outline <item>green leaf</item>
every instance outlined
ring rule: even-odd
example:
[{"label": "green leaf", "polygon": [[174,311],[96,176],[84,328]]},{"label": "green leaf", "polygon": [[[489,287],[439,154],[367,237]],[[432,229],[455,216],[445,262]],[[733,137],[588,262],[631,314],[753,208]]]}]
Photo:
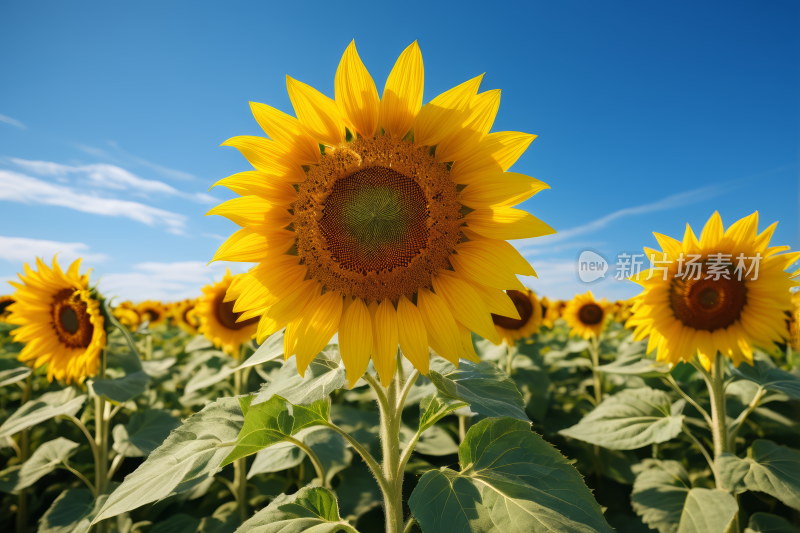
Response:
[{"label": "green leaf", "polygon": [[643,377],[654,377],[671,372],[668,364],[648,358],[644,352],[638,353],[630,353],[620,356],[613,362],[609,364],[599,366],[595,369],[601,372],[626,375],[640,375]]},{"label": "green leaf", "polygon": [[754,366],[744,363],[740,364],[738,368],[733,368],[731,373],[735,376],[752,381],[762,386],[764,389],[783,393],[795,399],[800,399],[800,376],[778,369],[771,360],[763,359],[754,359]]},{"label": "green leaf", "polygon": [[238,507],[235,501],[223,504],[215,510],[212,516],[203,518],[200,523],[197,529],[197,533],[234,533],[241,523],[238,516]]},{"label": "green leaf", "polygon": [[14,491],[18,490],[31,486],[42,477],[56,469],[59,464],[71,455],[79,445],[72,441],[62,437],[53,440],[43,444],[37,448],[28,460],[24,463],[19,471],[19,477]]},{"label": "green leaf", "polygon": [[755,441],[748,451],[747,459],[741,459],[731,454],[725,454],[717,460],[717,465],[725,479],[726,487],[733,491],[738,493],[746,490],[764,492],[778,499],[787,505],[800,511],[800,451],[776,444],[770,441],[760,439]]},{"label": "green leaf", "polygon": [[800,530],[791,524],[784,518],[771,514],[758,512],[751,515],[748,526],[743,533],[800,533]]},{"label": "green leaf", "polygon": [[444,468],[427,472],[420,480],[409,501],[412,512],[425,533],[461,531],[482,532],[511,531],[541,532],[552,531],[589,533],[593,531],[609,533],[613,531],[606,522],[599,507],[580,475],[559,452],[531,430],[529,423],[506,417],[485,419],[471,428],[459,449],[460,472]]},{"label": "green leaf", "polygon": [[222,463],[243,425],[243,419],[237,398],[221,398],[189,418],[176,430],[171,433],[164,443],[151,453],[142,465],[126,477],[124,481],[109,497],[95,521],[115,516],[147,504],[190,489],[219,471]]},{"label": "green leaf", "polygon": [[382,495],[373,474],[363,461],[359,461],[341,472],[342,481],[336,491],[341,514],[346,520],[354,520],[374,508],[382,505]]},{"label": "green leaf", "polygon": [[48,392],[36,399],[26,403],[10,416],[0,427],[0,439],[14,435],[24,429],[30,428],[54,417],[64,415],[75,415],[80,409],[86,399],[86,395],[76,396],[76,389],[69,387],[60,391]]},{"label": "green leaf", "polygon": [[134,398],[145,391],[150,378],[144,371],[138,371],[117,379],[97,379],[92,383],[92,387],[97,394],[103,396],[109,400],[116,403],[123,403]]},{"label": "green leaf", "polygon": [[431,427],[442,418],[448,414],[460,408],[470,406],[467,402],[462,401],[440,393],[435,394],[437,395],[432,394],[425,397],[420,401],[420,413],[419,430],[424,431]]},{"label": "green leaf", "polygon": [[0,371],[0,387],[10,385],[20,381],[28,377],[32,371],[30,367],[23,366],[22,366]]},{"label": "green leaf", "polygon": [[151,377],[156,378],[160,378],[169,373],[169,369],[178,361],[175,357],[165,357],[167,358],[147,361],[142,361],[142,368],[145,373]]},{"label": "green leaf", "polygon": [[274,395],[278,395],[295,405],[304,405],[311,404],[328,396],[331,392],[344,386],[346,379],[346,371],[344,365],[335,359],[333,353],[321,352],[308,366],[304,378],[299,375],[296,365],[296,358],[290,358],[275,375],[274,379],[260,390],[253,401],[254,405],[267,401]]},{"label": "green leaf", "polygon": [[449,364],[442,367],[442,373],[432,369],[429,378],[442,394],[468,403],[471,410],[485,416],[505,416],[528,422],[528,418],[524,411],[524,401],[513,380],[496,366],[489,362],[473,363],[462,359],[459,370]]},{"label": "green leaf", "polygon": [[319,487],[304,487],[290,497],[284,494],[279,496],[267,507],[242,524],[236,533],[298,533],[309,531],[316,533],[331,533],[339,531],[357,532],[354,528],[340,518],[336,498],[330,491]]},{"label": "green leaf", "polygon": [[180,426],[180,421],[172,416],[165,410],[152,409],[144,412],[137,411],[133,413],[127,425],[117,424],[113,430],[114,443],[113,448],[116,452],[127,457],[140,457],[147,456],[162,444],[172,431]]},{"label": "green leaf", "polygon": [[239,368],[244,368],[253,366],[274,360],[283,355],[283,343],[285,330],[280,331],[268,337],[249,358],[242,363]]},{"label": "green leaf", "polygon": [[39,524],[38,533],[87,533],[90,523],[105,498],[103,495],[96,502],[91,492],[86,489],[70,489],[62,492],[55,500],[51,506],[42,517]]},{"label": "green leaf", "polygon": [[[268,447],[257,452],[254,460],[246,477],[249,479],[258,474],[278,472],[300,465],[307,456],[305,452],[292,443],[286,441],[282,441]],[[298,440],[301,440],[300,435],[298,435]]]},{"label": "green leaf", "polygon": [[200,523],[199,519],[190,515],[182,513],[175,513],[165,520],[157,522],[149,531],[149,533],[195,533]]},{"label": "green leaf", "polygon": [[678,533],[725,533],[738,512],[738,505],[734,496],[727,491],[716,489],[693,488],[689,492],[683,510],[677,530]]},{"label": "green leaf", "polygon": [[[453,439],[448,432],[441,427],[434,425],[426,430],[422,435],[415,447],[414,451],[425,455],[440,456],[454,454],[458,452],[458,445]],[[406,434],[401,427],[401,448],[405,448],[407,441],[413,436],[414,432],[409,428]]]},{"label": "green leaf", "polygon": [[517,367],[512,377],[518,389],[522,395],[526,412],[540,422],[544,421],[547,413],[550,395],[549,393],[550,381],[549,375],[547,371],[541,368],[535,367]]},{"label": "green leaf", "polygon": [[631,450],[655,443],[665,442],[676,437],[682,431],[684,399],[672,404],[669,395],[665,392],[647,387],[625,390],[604,400],[575,426],[559,431],[561,435],[573,438],[611,449],[624,450]]},{"label": "green leaf", "polygon": [[233,448],[223,462],[222,467],[238,459],[255,453],[267,447],[282,441],[291,441],[290,437],[295,435],[304,428],[326,423],[329,417],[329,402],[325,399],[319,400],[308,406],[294,405],[279,396],[273,396],[268,401],[255,405],[250,405],[244,417],[244,424]]},{"label": "green leaf", "polygon": [[689,475],[681,464],[675,461],[646,460],[644,464],[645,468],[635,479],[631,496],[631,502],[634,510],[650,528],[656,529],[661,533],[676,533],[686,500],[691,487]]},{"label": "green leaf", "polygon": [[310,447],[317,456],[325,472],[325,483],[329,483],[335,475],[346,468],[351,465],[353,454],[342,436],[331,429],[325,428],[311,428],[309,432],[303,439],[304,444]]},{"label": "green leaf", "polygon": [[196,336],[183,348],[186,353],[212,348],[214,344],[202,334]]}]

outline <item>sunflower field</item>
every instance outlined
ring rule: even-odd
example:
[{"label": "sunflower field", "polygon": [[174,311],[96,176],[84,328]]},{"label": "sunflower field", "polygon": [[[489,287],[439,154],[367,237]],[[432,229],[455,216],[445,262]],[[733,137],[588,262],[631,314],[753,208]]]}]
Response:
[{"label": "sunflower field", "polygon": [[479,75],[423,104],[422,52],[414,41],[397,59],[381,95],[351,42],[336,69],[334,99],[291,77],[286,83],[296,117],[259,102],[249,106],[265,136],[238,136],[222,143],[239,151],[252,168],[218,181],[238,196],[208,211],[240,226],[208,259],[251,264],[251,269],[198,290],[196,300],[121,302],[102,292],[80,260],[62,266],[57,258],[31,258],[0,304],[0,521],[16,533],[108,533],[480,532],[639,533],[800,533],[800,296],[792,267],[800,254],[771,241],[776,224],[760,229],[758,213],[727,224],[714,212],[698,234],[688,224],[681,240],[655,233],[661,250],[645,249],[652,268],[629,276],[642,290],[631,300],[611,302],[587,292],[562,302],[531,291],[517,277],[537,274],[510,241],[554,234],[549,225],[516,206],[549,186],[538,180],[509,170],[536,135],[492,130],[501,91],[481,91]]}]

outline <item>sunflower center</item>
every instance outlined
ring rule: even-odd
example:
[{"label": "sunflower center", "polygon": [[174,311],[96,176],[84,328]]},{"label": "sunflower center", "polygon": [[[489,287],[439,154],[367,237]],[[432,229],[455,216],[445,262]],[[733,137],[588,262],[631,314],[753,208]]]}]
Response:
[{"label": "sunflower center", "polygon": [[588,303],[579,310],[578,316],[581,322],[587,325],[594,325],[598,324],[602,321],[604,313],[602,308],[598,304],[592,303]]},{"label": "sunflower center", "polygon": [[230,330],[239,330],[244,328],[259,321],[259,317],[250,318],[250,319],[239,322],[237,320],[242,313],[233,312],[235,301],[223,302],[224,292],[219,295],[220,296],[216,306],[216,316],[221,325]]},{"label": "sunflower center", "polygon": [[194,315],[189,316],[192,310],[193,312],[194,306],[190,307],[186,308],[182,315],[184,322],[192,326],[197,327],[197,321]]},{"label": "sunflower center", "polygon": [[533,306],[528,296],[521,291],[515,290],[507,290],[506,292],[514,304],[520,316],[520,320],[495,314],[491,314],[492,319],[494,324],[505,329],[512,330],[516,330],[521,328],[527,324],[533,314]]},{"label": "sunflower center", "polygon": [[672,308],[677,318],[686,326],[699,330],[713,331],[726,328],[738,320],[746,303],[746,292],[745,282],[734,278],[704,279],[702,274],[698,279],[690,279],[674,278],[670,287],[670,299]]},{"label": "sunflower center", "polygon": [[14,301],[14,300],[9,298],[9,299],[4,300],[0,300],[0,314],[2,314],[7,310],[5,309],[15,302]]},{"label": "sunflower center", "polygon": [[398,267],[405,267],[426,247],[428,238],[427,217],[427,203],[423,191],[414,180],[389,168],[375,166],[361,170],[336,182],[324,205],[322,218],[319,223],[320,229],[327,242],[332,257],[346,269],[360,273],[388,271]]},{"label": "sunflower center", "polygon": [[151,309],[147,309],[143,312],[148,322],[152,324],[158,321],[160,317],[160,313],[155,310]]},{"label": "sunflower center", "polygon": [[72,289],[63,289],[54,296],[51,305],[52,324],[60,341],[69,348],[78,348],[85,349],[90,345],[94,330],[90,315],[87,310],[87,303],[81,299],[80,291]]}]

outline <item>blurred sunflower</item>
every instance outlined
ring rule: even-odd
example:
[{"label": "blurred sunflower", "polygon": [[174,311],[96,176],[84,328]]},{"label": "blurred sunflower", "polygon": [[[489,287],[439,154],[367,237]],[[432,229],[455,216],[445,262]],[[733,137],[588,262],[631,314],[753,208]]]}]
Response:
[{"label": "blurred sunflower", "polygon": [[88,273],[79,275],[81,259],[74,261],[65,274],[54,257],[52,269],[37,258],[38,272],[24,264],[25,275],[19,274],[22,283],[8,282],[17,289],[13,296],[14,302],[7,308],[12,312],[7,322],[20,326],[10,332],[16,342],[27,343],[17,359],[36,369],[47,364],[47,377],[49,381],[64,379],[68,384],[74,382],[80,383],[88,376],[93,376],[97,372],[102,351],[106,345],[106,334],[104,330],[104,319],[100,310],[100,301],[95,291],[89,289]]},{"label": "blurred sunflower", "polygon": [[243,227],[222,244],[213,259],[261,263],[232,285],[227,297],[236,299],[234,310],[248,317],[260,316],[258,341],[285,327],[284,356],[296,355],[300,375],[338,329],[341,354],[351,386],[363,375],[371,358],[385,387],[394,375],[397,347],[424,374],[428,374],[429,347],[453,363],[472,354],[471,330],[494,342],[500,342],[490,314],[521,319],[505,289],[525,290],[515,275],[536,275],[525,259],[506,241],[555,233],[551,228],[525,211],[511,208],[549,186],[533,178],[507,171],[536,136],[517,132],[489,133],[499,106],[500,90],[478,93],[482,75],[467,81],[422,106],[424,73],[421,53],[415,41],[401,54],[387,80],[382,98],[352,43],[347,47],[335,75],[335,100],[287,76],[288,91],[297,119],[264,104],[250,103],[255,119],[272,140],[260,137],[235,137],[222,144],[238,148],[256,169],[217,182],[242,195],[209,211],[226,217]]},{"label": "blurred sunflower", "polygon": [[520,318],[517,319],[492,313],[492,318],[499,337],[512,347],[516,340],[527,338],[538,331],[542,323],[542,306],[534,292],[527,288],[523,291],[511,290],[506,291],[514,304]]},{"label": "blurred sunflower", "polygon": [[226,292],[234,280],[242,276],[233,277],[228,268],[222,281],[203,287],[203,295],[198,299],[193,311],[195,318],[199,323],[199,331],[217,347],[222,349],[227,354],[237,356],[241,345],[255,336],[257,330],[258,316],[252,317],[242,317],[243,313],[234,311],[234,302],[226,299]]},{"label": "blurred sunflower", "polygon": [[166,322],[166,310],[164,306],[161,302],[148,300],[140,303],[136,306],[136,310],[138,313],[142,322],[147,321],[148,323],[148,327],[153,327]]},{"label": "blurred sunflower", "polygon": [[200,323],[195,313],[195,308],[197,301],[192,299],[187,299],[175,304],[172,310],[172,316],[176,325],[187,333],[191,335],[197,334]]},{"label": "blurred sunflower", "polygon": [[130,301],[126,301],[121,303],[112,310],[112,313],[117,320],[131,331],[135,331],[141,322],[141,319],[135,305]]},{"label": "blurred sunflower", "polygon": [[635,339],[640,340],[649,335],[648,353],[658,347],[657,359],[672,364],[682,361],[688,362],[697,354],[704,367],[709,370],[718,352],[732,359],[737,367],[743,360],[752,365],[754,345],[769,350],[775,349],[775,342],[783,342],[789,336],[786,315],[792,308],[789,289],[796,284],[785,270],[800,257],[800,253],[778,254],[788,250],[788,246],[770,247],[769,242],[777,223],[758,234],[758,212],[736,222],[725,231],[719,214],[715,212],[706,224],[698,240],[688,223],[683,242],[660,234],[654,234],[664,252],[645,248],[647,255],[656,257],[659,265],[641,273],[636,281],[645,289],[636,298],[638,303],[635,314],[625,325],[635,327]]},{"label": "blurred sunflower", "polygon": [[542,304],[542,325],[552,329],[555,321],[561,316],[561,311],[565,303],[559,300],[551,301],[546,297],[544,295],[541,300]]},{"label": "blurred sunflower", "polygon": [[565,304],[563,311],[562,317],[571,329],[570,335],[580,337],[587,340],[593,337],[599,337],[605,323],[610,305],[606,300],[596,301],[591,291],[581,295],[577,295],[570,301]]},{"label": "blurred sunflower", "polygon": [[10,295],[2,295],[0,298],[0,322],[4,322],[10,315],[9,306],[14,303],[14,298]]},{"label": "blurred sunflower", "polygon": [[791,346],[793,350],[800,352],[800,291],[795,291],[792,296],[792,301],[794,309],[792,311],[792,316],[790,324],[790,334]]},{"label": "blurred sunflower", "polygon": [[612,316],[614,321],[623,324],[632,316],[633,312],[633,300],[619,300],[614,303],[612,311]]}]

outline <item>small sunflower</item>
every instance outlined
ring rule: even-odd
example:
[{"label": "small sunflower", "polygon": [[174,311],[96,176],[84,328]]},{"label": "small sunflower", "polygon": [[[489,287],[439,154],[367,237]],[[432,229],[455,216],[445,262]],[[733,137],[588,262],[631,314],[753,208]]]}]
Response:
[{"label": "small sunflower", "polygon": [[648,257],[653,256],[659,264],[631,279],[645,288],[636,298],[638,304],[634,315],[625,326],[634,327],[637,341],[649,336],[648,353],[657,348],[657,359],[672,364],[681,361],[688,362],[697,354],[704,367],[709,370],[718,352],[730,358],[737,367],[743,360],[752,365],[754,345],[770,351],[776,349],[775,344],[789,338],[786,315],[792,308],[789,289],[796,284],[785,270],[800,257],[800,253],[778,254],[788,250],[789,246],[769,247],[769,241],[776,227],[775,223],[759,234],[757,212],[736,222],[725,231],[719,214],[715,212],[706,224],[698,240],[688,223],[683,242],[660,234],[654,234],[664,252],[645,248]]},{"label": "small sunflower", "polygon": [[19,274],[22,283],[8,282],[17,289],[13,295],[14,303],[9,306],[11,314],[7,322],[21,326],[11,331],[15,341],[27,343],[17,359],[36,369],[47,364],[47,377],[49,381],[64,379],[68,384],[74,382],[81,383],[87,376],[94,376],[97,372],[102,351],[106,345],[106,336],[103,317],[100,310],[100,301],[95,292],[89,289],[89,274],[79,275],[81,259],[74,261],[65,274],[54,257],[52,269],[37,258],[38,272],[24,264],[25,275]]},{"label": "small sunflower", "polygon": [[139,314],[141,322],[148,321],[148,327],[153,327],[162,324],[166,322],[167,315],[165,307],[161,302],[148,300],[140,303],[136,306],[136,310]]},{"label": "small sunflower", "polygon": [[229,355],[237,355],[242,344],[248,341],[256,335],[259,317],[243,317],[243,313],[234,311],[234,301],[226,297],[226,293],[234,280],[241,278],[238,275],[235,279],[227,269],[222,281],[203,287],[203,295],[198,299],[193,311],[196,318],[199,322],[199,332]]},{"label": "small sunflower", "polygon": [[542,325],[552,329],[556,320],[561,316],[561,311],[566,303],[559,300],[551,301],[544,295],[541,300],[542,312]]},{"label": "small sunflower", "polygon": [[187,299],[175,304],[171,311],[171,315],[176,325],[187,333],[191,335],[197,334],[200,323],[195,313],[195,308],[197,300],[191,299]]},{"label": "small sunflower", "polygon": [[492,318],[499,337],[512,347],[516,340],[528,338],[538,331],[542,323],[542,306],[534,292],[527,288],[523,291],[511,290],[506,291],[516,308],[519,318],[512,318],[507,316],[492,314]]},{"label": "small sunflower", "polygon": [[500,90],[478,93],[482,75],[462,83],[422,106],[424,68],[416,41],[403,52],[388,77],[382,98],[352,43],[347,47],[335,75],[335,99],[287,76],[288,91],[297,119],[264,104],[250,103],[253,116],[271,140],[261,137],[234,137],[223,144],[237,148],[255,168],[218,181],[241,196],[212,209],[209,214],[223,215],[242,227],[221,246],[213,259],[261,263],[232,284],[227,296],[236,300],[235,310],[248,318],[259,316],[258,341],[285,327],[284,356],[296,355],[300,374],[338,330],[340,350],[351,386],[363,375],[371,358],[385,387],[395,373],[397,348],[425,375],[429,368],[429,347],[455,364],[472,351],[471,331],[499,343],[490,314],[519,317],[506,289],[525,290],[515,274],[536,275],[526,260],[506,241],[555,233],[551,228],[525,211],[512,208],[549,186],[533,178],[507,171],[536,136],[517,132],[490,132],[499,104]]},{"label": "small sunflower", "polygon": [[611,310],[613,321],[624,324],[633,314],[633,300],[617,300],[614,304]]},{"label": "small sunflower", "polygon": [[793,306],[792,315],[790,323],[790,344],[793,350],[800,352],[800,291],[794,291],[792,297],[792,302]]},{"label": "small sunflower", "polygon": [[576,295],[574,299],[566,303],[562,313],[562,317],[571,329],[570,335],[580,337],[587,340],[593,337],[599,337],[608,315],[609,304],[606,300],[596,301],[591,291],[581,295]]},{"label": "small sunflower", "polygon": [[14,303],[14,298],[10,295],[2,295],[0,298],[0,322],[5,322],[10,315],[9,306]]},{"label": "small sunflower", "polygon": [[113,308],[112,313],[117,320],[131,331],[135,331],[141,322],[141,319],[135,305],[130,301],[126,301]]}]

